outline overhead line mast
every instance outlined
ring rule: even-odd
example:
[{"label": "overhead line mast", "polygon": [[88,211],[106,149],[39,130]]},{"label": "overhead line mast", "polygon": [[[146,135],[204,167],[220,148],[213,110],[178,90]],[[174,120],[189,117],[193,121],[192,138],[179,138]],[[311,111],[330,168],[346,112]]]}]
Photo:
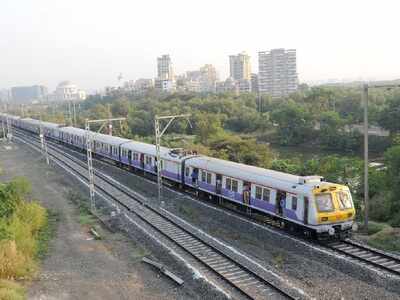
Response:
[{"label": "overhead line mast", "polygon": [[85,129],[86,131],[86,138],[87,160],[88,169],[89,185],[89,190],[91,210],[94,214],[96,209],[95,200],[95,184],[94,180],[93,157],[93,136],[90,130],[90,124],[98,123],[102,124],[100,128],[97,132],[98,133],[103,129],[105,125],[110,124],[114,121],[123,121],[127,118],[110,118],[106,119],[92,120],[86,119]]}]

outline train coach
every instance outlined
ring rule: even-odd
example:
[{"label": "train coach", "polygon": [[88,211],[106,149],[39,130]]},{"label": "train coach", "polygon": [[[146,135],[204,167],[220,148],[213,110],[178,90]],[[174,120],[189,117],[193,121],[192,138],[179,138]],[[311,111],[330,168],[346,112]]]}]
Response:
[{"label": "train coach", "polygon": [[[120,159],[121,163],[125,164],[137,169],[153,174],[157,174],[157,163],[156,146],[151,144],[129,141],[131,142],[121,144],[121,154]],[[183,170],[182,166],[184,161],[189,158],[194,156],[191,152],[187,152],[181,149],[172,149],[165,147],[160,147],[161,169],[161,175],[165,178],[179,184],[182,184]]]},{"label": "train coach", "polygon": [[[327,182],[321,176],[298,176],[224,160],[203,156],[180,150],[161,147],[161,173],[163,177],[175,183],[186,190],[193,190],[198,194],[224,202],[231,203],[248,211],[267,215],[279,222],[284,227],[303,232],[307,235],[323,239],[335,237],[342,238],[350,235],[355,216],[355,210],[348,186]],[[96,155],[113,161],[119,165],[123,165],[142,171],[146,174],[157,174],[156,149],[155,145],[143,143],[92,132],[93,142],[93,151]],[[59,131],[58,140],[82,151],[86,151],[86,130],[72,127],[64,127],[56,129],[52,123],[44,125]],[[32,122],[13,118],[15,126],[26,126],[25,122]],[[54,133],[50,138],[57,139]]]},{"label": "train coach", "polygon": [[347,236],[351,231],[355,213],[348,187],[323,181],[321,176],[298,176],[214,158],[202,156],[186,159],[184,164],[185,174],[184,184],[205,194],[215,197],[219,197],[235,203],[269,215],[281,221],[282,225],[289,228],[303,231],[308,235],[315,235],[322,239],[331,236]]}]

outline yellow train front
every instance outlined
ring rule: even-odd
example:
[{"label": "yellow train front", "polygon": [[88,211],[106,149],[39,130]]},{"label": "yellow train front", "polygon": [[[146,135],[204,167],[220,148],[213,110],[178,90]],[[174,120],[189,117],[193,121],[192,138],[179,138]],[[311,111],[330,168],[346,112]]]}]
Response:
[{"label": "yellow train front", "polygon": [[311,212],[309,216],[309,224],[315,231],[319,239],[342,239],[350,236],[355,217],[355,210],[351,194],[347,186],[331,183],[322,183],[312,189],[312,196],[314,200],[310,206]]}]

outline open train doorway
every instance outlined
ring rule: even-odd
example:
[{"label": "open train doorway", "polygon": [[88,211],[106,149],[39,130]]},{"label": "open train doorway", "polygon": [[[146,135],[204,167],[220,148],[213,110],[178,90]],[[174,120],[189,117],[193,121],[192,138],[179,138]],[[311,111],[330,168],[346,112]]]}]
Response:
[{"label": "open train doorway", "polygon": [[216,194],[221,195],[222,193],[222,175],[220,174],[216,174]]},{"label": "open train doorway", "polygon": [[277,192],[276,203],[276,213],[281,216],[283,215],[284,208],[286,204],[286,192],[278,190]]},{"label": "open train doorway", "polygon": [[245,181],[243,184],[243,204],[244,204],[248,206],[250,205],[250,197],[251,187],[251,183]]}]

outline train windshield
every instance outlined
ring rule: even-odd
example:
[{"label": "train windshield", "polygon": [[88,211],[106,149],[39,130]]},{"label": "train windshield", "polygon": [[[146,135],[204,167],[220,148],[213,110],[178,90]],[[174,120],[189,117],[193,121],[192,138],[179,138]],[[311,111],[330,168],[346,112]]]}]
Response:
[{"label": "train windshield", "polygon": [[332,195],[327,193],[328,194],[322,194],[316,195],[316,202],[317,208],[319,212],[329,212],[334,210],[333,202],[332,199]]},{"label": "train windshield", "polygon": [[351,197],[349,193],[350,192],[345,191],[341,191],[336,193],[337,196],[339,207],[341,210],[348,209],[352,208],[352,204]]}]

